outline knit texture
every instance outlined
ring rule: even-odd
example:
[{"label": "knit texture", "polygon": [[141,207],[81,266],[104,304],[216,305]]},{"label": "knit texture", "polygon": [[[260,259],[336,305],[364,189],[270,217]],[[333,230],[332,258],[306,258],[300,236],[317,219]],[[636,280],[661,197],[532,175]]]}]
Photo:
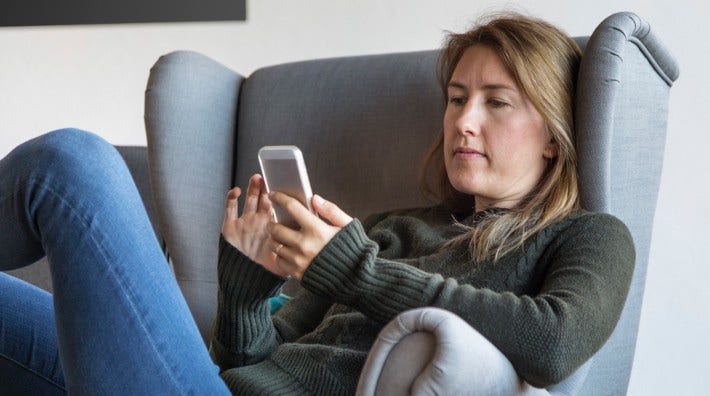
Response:
[{"label": "knit texture", "polygon": [[[219,303],[211,351],[215,360],[223,370],[222,377],[233,392],[241,394],[353,394],[368,351],[384,324],[403,311],[426,306],[440,307],[458,315],[493,343],[511,362],[520,376],[534,386],[545,387],[563,380],[598,350],[610,335],[621,313],[633,272],[634,258],[633,242],[627,228],[617,219],[609,215],[581,212],[534,235],[520,248],[493,262],[476,262],[465,245],[440,250],[445,242],[465,231],[453,224],[451,215],[442,206],[393,212],[372,217],[361,224],[357,219],[341,230],[315,258],[302,279],[303,290],[273,317],[269,316],[268,299],[278,294],[283,280],[269,273],[224,241],[220,241],[219,278]],[[461,221],[475,227],[476,216]]]}]

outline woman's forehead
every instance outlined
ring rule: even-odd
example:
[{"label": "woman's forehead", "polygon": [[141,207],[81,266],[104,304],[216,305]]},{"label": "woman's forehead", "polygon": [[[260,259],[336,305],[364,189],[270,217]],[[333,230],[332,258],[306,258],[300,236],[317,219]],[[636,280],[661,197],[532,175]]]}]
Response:
[{"label": "woman's forehead", "polygon": [[492,49],[487,46],[481,45],[475,45],[466,49],[457,63],[449,83],[450,87],[470,88],[505,89],[515,91],[519,91],[518,85],[513,75],[507,67],[500,56]]}]

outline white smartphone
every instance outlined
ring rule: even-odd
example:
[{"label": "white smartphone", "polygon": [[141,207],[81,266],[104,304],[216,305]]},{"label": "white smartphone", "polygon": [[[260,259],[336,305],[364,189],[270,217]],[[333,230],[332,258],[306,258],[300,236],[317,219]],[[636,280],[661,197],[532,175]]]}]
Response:
[{"label": "white smartphone", "polygon": [[[312,192],[302,152],[295,146],[263,146],[258,153],[258,158],[262,174],[268,191],[279,191],[297,199],[310,211],[312,211],[311,202]],[[277,222],[294,229],[300,228],[297,222],[280,206],[274,204],[274,209]]]}]

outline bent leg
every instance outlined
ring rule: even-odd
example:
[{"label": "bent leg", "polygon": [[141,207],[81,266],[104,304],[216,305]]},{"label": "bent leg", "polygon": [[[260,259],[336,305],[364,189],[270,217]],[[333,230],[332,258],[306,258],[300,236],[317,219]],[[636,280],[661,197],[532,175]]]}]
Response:
[{"label": "bent leg", "polygon": [[203,343],[197,328],[155,237],[138,192],[122,159],[112,146],[94,135],[76,130],[59,130],[25,143],[0,162],[0,235],[11,235],[9,241],[0,246],[0,263],[30,263],[46,252],[50,265],[54,290],[54,303],[59,351],[66,384],[70,393],[85,394],[228,393]]}]

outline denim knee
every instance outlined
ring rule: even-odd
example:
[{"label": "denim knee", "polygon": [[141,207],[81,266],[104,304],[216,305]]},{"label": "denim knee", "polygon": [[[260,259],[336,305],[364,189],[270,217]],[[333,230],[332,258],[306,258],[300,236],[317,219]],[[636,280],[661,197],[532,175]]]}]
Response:
[{"label": "denim knee", "polygon": [[73,183],[78,181],[103,180],[109,184],[117,169],[123,178],[128,173],[124,171],[126,166],[121,156],[113,145],[94,133],[72,128],[66,128],[53,131],[33,139],[18,147],[12,154],[20,157],[18,162],[23,166],[28,167],[28,179],[41,180],[50,175],[54,182],[58,182],[62,179],[68,180]]},{"label": "denim knee", "polygon": [[116,149],[104,139],[94,133],[72,128],[66,128],[53,131],[37,138],[35,150],[40,159],[51,163],[55,166],[67,166],[77,169],[86,166],[94,169],[109,167],[124,163]]}]

